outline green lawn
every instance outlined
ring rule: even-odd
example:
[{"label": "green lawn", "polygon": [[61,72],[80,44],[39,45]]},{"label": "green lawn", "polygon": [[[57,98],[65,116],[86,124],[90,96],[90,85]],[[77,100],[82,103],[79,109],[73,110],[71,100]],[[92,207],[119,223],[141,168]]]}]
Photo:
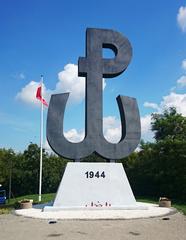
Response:
[{"label": "green lawn", "polygon": [[[8,204],[8,202],[7,200],[8,205],[14,204],[15,202],[25,199],[33,199],[33,201],[35,204],[38,203],[38,195],[37,194],[33,195],[27,195],[15,198],[12,198]],[[42,199],[41,203],[46,203],[51,201],[54,200],[55,196],[55,194],[54,193],[51,193],[47,194],[42,194]]]},{"label": "green lawn", "polygon": [[[16,203],[17,202],[24,199],[33,199],[33,203],[36,204],[38,203],[38,195],[24,195],[26,196],[22,196],[15,199],[11,199],[9,203],[8,204],[8,200],[6,204],[7,205],[0,205],[0,214],[5,214],[9,213],[13,208],[14,210],[14,206]],[[172,201],[172,206],[176,208],[179,211],[186,215],[186,203],[181,203],[177,201]],[[52,193],[48,194],[44,194],[42,195],[42,199],[41,203],[46,203],[51,201],[54,200],[55,196],[55,193]],[[137,201],[145,202],[149,203],[153,203],[158,204],[158,199],[145,197],[137,197]]]},{"label": "green lawn", "polygon": [[[181,212],[185,215],[186,215],[186,203],[184,202],[180,202],[176,200],[172,200],[172,207],[176,208],[177,210]],[[144,197],[137,197],[137,201],[143,202],[152,203],[158,204],[159,200],[159,199]]]},{"label": "green lawn", "polygon": [[[33,203],[35,204],[39,203],[38,200],[38,195],[26,195],[24,196],[23,196],[15,198],[10,199],[10,201],[7,200],[5,205],[0,205],[0,214],[6,214],[11,212],[15,207],[15,205],[18,201],[26,199],[33,199]],[[51,201],[54,200],[55,196],[55,193],[52,193],[48,194],[44,194],[42,195],[42,199],[41,203],[46,203]]]},{"label": "green lawn", "polygon": [[136,200],[139,202],[151,203],[158,204],[159,199],[155,198],[143,197],[136,197]]},{"label": "green lawn", "polygon": [[177,210],[181,212],[185,215],[186,215],[186,204],[184,203],[178,203],[180,204],[176,203],[174,204],[173,202],[172,206],[177,209]]}]

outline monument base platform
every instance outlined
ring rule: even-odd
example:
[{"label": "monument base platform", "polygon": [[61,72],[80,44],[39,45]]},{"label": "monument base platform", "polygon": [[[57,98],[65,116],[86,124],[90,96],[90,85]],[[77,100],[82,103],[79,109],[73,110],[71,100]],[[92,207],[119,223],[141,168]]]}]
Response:
[{"label": "monument base platform", "polygon": [[43,209],[44,205],[36,205],[31,209],[27,209],[15,210],[15,214],[21,216],[35,218],[39,219],[54,220],[120,220],[135,219],[146,218],[157,217],[161,217],[176,213],[177,211],[173,208],[166,208],[160,207],[156,204],[142,203],[136,202],[140,205],[143,206],[147,209],[145,210],[111,210],[112,209],[106,210],[103,209],[99,210],[69,210],[69,209],[57,211],[43,211]]},{"label": "monument base platform", "polygon": [[104,210],[108,211],[113,210],[147,210],[148,208],[149,207],[145,205],[141,205],[135,204],[137,205],[126,205],[122,206],[122,205],[117,206],[113,206],[109,208],[103,207],[93,207],[95,208],[87,207],[88,208],[75,206],[67,207],[59,207],[49,206],[45,206],[43,209],[44,212],[63,211],[73,211],[77,210],[86,211],[99,211]]},{"label": "monument base platform", "polygon": [[75,163],[69,162],[66,167],[63,177],[60,184],[54,201],[53,206],[45,206],[44,211],[76,210],[123,210],[146,209],[146,206],[139,205],[136,201],[122,165],[121,163],[85,163],[81,162]]}]

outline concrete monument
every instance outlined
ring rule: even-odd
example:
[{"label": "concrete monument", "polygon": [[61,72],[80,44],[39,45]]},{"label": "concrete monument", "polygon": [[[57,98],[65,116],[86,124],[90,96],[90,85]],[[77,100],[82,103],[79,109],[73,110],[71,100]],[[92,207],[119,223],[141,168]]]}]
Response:
[{"label": "concrete monument", "polygon": [[[78,75],[86,77],[86,98],[85,121],[85,136],[84,140],[78,143],[69,142],[64,136],[63,131],[63,123],[65,108],[70,93],[56,94],[51,97],[48,111],[47,124],[47,136],[48,142],[51,147],[58,155],[71,159],[81,161],[81,159],[95,152],[104,158],[113,161],[127,156],[134,151],[139,142],[141,130],[140,125],[140,118],[137,103],[134,98],[118,95],[117,100],[120,113],[122,131],[121,140],[117,143],[111,143],[106,140],[103,135],[103,114],[102,105],[103,101],[102,90],[102,78],[112,78],[119,75],[125,71],[131,59],[132,53],[132,49],[129,40],[118,32],[112,30],[88,28],[86,32],[86,57],[80,57],[78,63]],[[140,207],[137,205],[123,168],[121,163],[76,163],[68,163],[62,180],[60,185],[52,208],[45,208],[46,211],[68,208],[114,208],[135,209]],[[102,54],[102,48],[110,48],[115,54],[114,59],[103,59]]]}]

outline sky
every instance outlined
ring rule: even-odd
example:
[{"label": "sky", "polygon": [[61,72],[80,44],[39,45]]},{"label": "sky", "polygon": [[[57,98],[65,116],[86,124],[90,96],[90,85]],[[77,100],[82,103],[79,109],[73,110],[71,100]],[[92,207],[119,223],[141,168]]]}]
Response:
[{"label": "sky", "polygon": [[[85,38],[86,28],[96,28],[111,29],[119,32],[129,39],[133,49],[133,57],[126,71],[116,78],[104,79],[103,100],[103,115],[104,137],[111,142],[119,142],[121,135],[119,110],[115,99],[119,94],[136,98],[140,113],[142,137],[145,141],[153,141],[153,134],[150,129],[151,113],[161,113],[165,109],[172,106],[176,107],[178,112],[186,117],[186,0],[158,0],[154,1],[150,0],[116,0],[88,1],[41,0],[34,0],[30,1],[20,0],[13,1],[9,0],[0,0],[0,7],[0,120],[0,148],[11,148],[17,152],[25,150],[30,142],[39,144],[40,138],[40,103],[35,97],[37,88],[40,83],[40,75],[44,74],[43,96],[49,104],[51,94],[70,92],[70,96],[65,111],[64,134],[71,142],[77,142],[83,139],[85,122],[84,118],[85,112],[85,79],[78,76],[78,57],[85,57]],[[44,146],[49,149],[46,139],[46,129],[47,107],[44,107]],[[103,50],[103,57],[109,58],[113,56],[112,50]]]}]

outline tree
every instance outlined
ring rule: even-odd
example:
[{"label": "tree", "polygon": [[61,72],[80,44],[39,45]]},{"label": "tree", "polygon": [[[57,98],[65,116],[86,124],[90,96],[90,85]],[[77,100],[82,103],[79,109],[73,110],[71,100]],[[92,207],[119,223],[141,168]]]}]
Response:
[{"label": "tree", "polygon": [[[155,143],[141,142],[141,151],[137,153],[137,157],[133,154],[126,158],[125,167],[131,184],[134,192],[136,195],[147,196],[152,196],[157,198],[161,196],[165,196],[176,199],[182,200],[186,200],[186,118],[180,114],[179,115],[174,107],[169,109],[165,110],[163,114],[153,114],[152,117],[152,124],[151,122],[152,129],[155,133]],[[133,157],[131,162],[131,156]]]},{"label": "tree", "polygon": [[11,191],[12,183],[11,185],[12,179],[12,173],[15,161],[16,154],[15,153],[12,149],[0,149],[0,183],[2,186],[7,192],[8,193],[10,189],[10,194],[12,190]]},{"label": "tree", "polygon": [[166,110],[165,110],[163,114],[152,114],[152,124],[151,122],[152,129],[155,133],[155,137],[156,141],[158,141],[168,139],[186,140],[186,118],[184,117],[180,114],[178,114],[175,108],[172,107]]},{"label": "tree", "polygon": [[62,178],[63,174],[65,170],[66,165],[68,161],[60,157],[53,154],[52,154],[46,158],[44,162],[43,160],[43,169],[42,188],[42,192],[45,193],[51,193],[56,192]]}]

